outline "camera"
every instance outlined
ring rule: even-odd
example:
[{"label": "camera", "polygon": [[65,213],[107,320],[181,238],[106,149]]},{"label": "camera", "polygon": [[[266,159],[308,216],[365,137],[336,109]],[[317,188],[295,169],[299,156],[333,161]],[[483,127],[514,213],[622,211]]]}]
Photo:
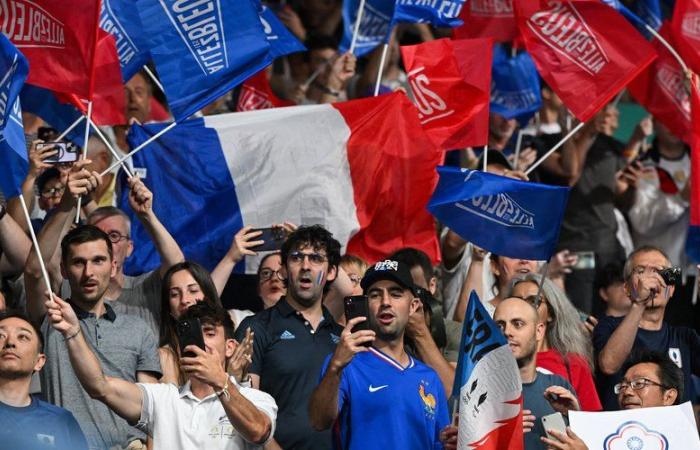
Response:
[{"label": "camera", "polygon": [[675,285],[679,284],[681,280],[682,272],[680,267],[672,267],[664,269],[658,271],[659,275],[663,278],[666,285]]}]

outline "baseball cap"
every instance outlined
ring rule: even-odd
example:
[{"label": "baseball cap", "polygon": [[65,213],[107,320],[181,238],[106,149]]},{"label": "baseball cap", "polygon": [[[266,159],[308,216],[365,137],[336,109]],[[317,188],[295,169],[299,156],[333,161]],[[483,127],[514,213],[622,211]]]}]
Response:
[{"label": "baseball cap", "polygon": [[368,268],[360,283],[362,289],[366,291],[370,287],[377,281],[386,280],[394,281],[401,286],[410,290],[415,294],[415,287],[409,266],[405,263],[388,259],[376,263]]}]

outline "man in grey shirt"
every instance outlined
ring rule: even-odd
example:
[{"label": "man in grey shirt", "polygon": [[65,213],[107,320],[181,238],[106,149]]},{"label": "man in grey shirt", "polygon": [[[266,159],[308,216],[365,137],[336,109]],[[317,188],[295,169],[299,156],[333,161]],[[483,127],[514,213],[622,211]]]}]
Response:
[{"label": "man in grey shirt", "polygon": [[[145,322],[137,317],[116,312],[105,300],[110,283],[116,270],[116,262],[113,256],[112,242],[107,234],[93,225],[75,227],[61,241],[61,271],[70,284],[71,292],[70,302],[75,310],[80,322],[80,330],[94,351],[107,375],[133,382],[149,383],[156,382],[161,372],[155,337]],[[98,450],[127,447],[136,440],[145,441],[145,435],[131,426],[124,420],[98,401],[91,399],[89,394],[82,388],[73,370],[65,341],[72,339],[74,335],[65,337],[48,325],[49,321],[45,318],[41,328],[46,337],[45,350],[48,362],[42,373],[42,391],[50,402],[70,410],[77,419],[87,438],[90,449]]]}]

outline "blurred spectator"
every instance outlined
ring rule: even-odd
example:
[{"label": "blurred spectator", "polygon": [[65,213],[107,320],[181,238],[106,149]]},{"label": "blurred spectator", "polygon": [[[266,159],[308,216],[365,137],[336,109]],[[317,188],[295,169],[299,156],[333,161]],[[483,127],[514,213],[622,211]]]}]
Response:
[{"label": "blurred spectator", "polygon": [[28,237],[12,217],[8,214],[6,205],[0,202],[0,278],[9,275],[13,275],[21,272],[23,268],[31,248],[31,242]]},{"label": "blurred spectator", "polygon": [[[95,135],[91,135],[88,141],[88,148],[87,157],[92,163],[85,167],[90,172],[94,171],[98,173],[102,173],[110,167],[113,160],[113,156],[103,141]],[[102,177],[102,182],[92,195],[92,199],[96,202],[97,207],[116,206],[116,188],[117,172],[119,168],[114,171],[106,174]]]},{"label": "blurred spectator", "polygon": [[514,278],[508,297],[521,298],[536,307],[541,322],[545,324],[545,336],[538,344],[536,360],[538,371],[559,375],[571,384],[580,400],[582,411],[600,411],[602,407],[596,389],[592,373],[593,367],[592,352],[590,339],[583,326],[580,314],[573,306],[564,292],[548,279],[544,279],[540,297],[538,297],[539,285],[542,281],[541,275],[532,273]]},{"label": "blurred spectator", "polygon": [[603,268],[603,270],[598,273],[597,288],[598,295],[606,305],[605,316],[624,317],[629,311],[631,307],[631,302],[625,290],[623,272],[623,268],[621,264],[609,264]]},{"label": "blurred spectator", "polygon": [[352,295],[362,295],[363,291],[360,285],[360,282],[364,274],[368,267],[368,263],[361,258],[350,254],[346,254],[341,257],[340,266],[347,274],[352,284],[353,288]]},{"label": "blurred spectator", "polygon": [[337,55],[337,41],[327,36],[312,36],[307,40],[309,76],[299,87],[295,99],[297,103],[305,104],[329,103],[347,100],[348,96],[346,90],[348,82],[355,74],[356,57],[349,52],[342,55]]},{"label": "blurred spectator", "polygon": [[2,448],[41,450],[45,449],[66,450],[87,450],[87,443],[78,423],[71,412],[43,401],[29,395],[32,375],[41,371],[47,359],[43,352],[43,338],[41,333],[21,312],[3,311],[0,307],[0,420],[4,425],[0,430],[0,440]]}]

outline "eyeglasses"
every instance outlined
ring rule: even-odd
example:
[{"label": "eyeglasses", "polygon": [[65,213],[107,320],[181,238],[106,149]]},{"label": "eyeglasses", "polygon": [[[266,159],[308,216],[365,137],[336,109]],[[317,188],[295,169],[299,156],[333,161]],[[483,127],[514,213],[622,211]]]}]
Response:
[{"label": "eyeglasses", "polygon": [[540,295],[534,294],[536,295],[531,295],[523,297],[513,296],[516,298],[518,298],[530,304],[536,309],[544,302],[544,299],[542,295]]},{"label": "eyeglasses", "polygon": [[627,382],[623,382],[619,383],[614,386],[614,393],[619,394],[625,389],[629,387],[636,391],[643,389],[649,385],[659,386],[663,389],[670,389],[670,387],[664,385],[646,378],[638,378]]},{"label": "eyeglasses", "polygon": [[123,240],[128,240],[129,236],[127,235],[123,235],[116,231],[111,231],[113,232],[108,233],[109,240],[114,244],[116,244],[122,241]]},{"label": "eyeglasses", "polygon": [[638,265],[640,266],[636,266],[632,269],[632,273],[638,275],[642,275],[645,273],[650,274],[657,273],[666,268],[662,267],[658,267],[650,266]]},{"label": "eyeglasses", "polygon": [[61,197],[65,191],[65,186],[59,186],[57,187],[51,188],[43,190],[40,194],[42,198],[54,198]]},{"label": "eyeglasses", "polygon": [[359,285],[361,281],[361,277],[359,275],[355,274],[348,274],[348,276],[353,286],[357,286]]},{"label": "eyeglasses", "polygon": [[265,282],[269,281],[272,277],[274,275],[281,281],[285,280],[279,270],[273,270],[266,268],[260,270],[259,275],[260,282]]},{"label": "eyeglasses", "polygon": [[305,253],[297,251],[291,252],[288,256],[288,262],[295,264],[301,264],[308,256],[309,263],[314,266],[319,266],[327,260],[327,256],[317,253]]}]

